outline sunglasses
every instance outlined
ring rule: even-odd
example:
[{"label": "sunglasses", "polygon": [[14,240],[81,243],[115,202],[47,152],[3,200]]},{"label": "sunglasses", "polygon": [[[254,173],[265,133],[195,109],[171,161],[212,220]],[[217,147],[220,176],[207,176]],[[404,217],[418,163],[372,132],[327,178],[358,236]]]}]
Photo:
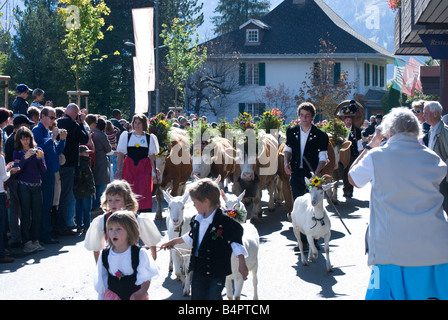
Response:
[{"label": "sunglasses", "polygon": [[46,116],[48,117],[52,120],[55,120],[57,118],[54,116]]},{"label": "sunglasses", "polygon": [[423,111],[421,110],[416,110],[412,109],[412,112],[416,114],[419,114]]}]

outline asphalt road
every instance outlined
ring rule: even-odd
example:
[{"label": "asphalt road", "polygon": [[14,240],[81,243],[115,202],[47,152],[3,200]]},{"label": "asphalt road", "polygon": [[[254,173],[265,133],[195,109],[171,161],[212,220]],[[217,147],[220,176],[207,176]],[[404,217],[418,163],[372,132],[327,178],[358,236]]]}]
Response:
[{"label": "asphalt road", "polygon": [[[349,235],[330,205],[325,206],[329,212],[332,226],[332,235],[330,243],[330,258],[333,268],[333,273],[327,273],[325,266],[325,256],[321,250],[317,261],[307,266],[301,265],[299,254],[293,250],[297,243],[292,228],[292,224],[287,220],[284,208],[280,205],[273,213],[267,210],[267,193],[263,194],[264,217],[256,224],[260,237],[258,280],[258,295],[260,300],[320,300],[324,299],[347,300],[363,300],[367,288],[370,271],[366,263],[367,257],[364,253],[364,237],[369,215],[368,202],[370,187],[355,190],[353,199],[342,198],[340,185],[339,192],[340,205],[337,207],[352,235]],[[97,295],[93,287],[93,276],[96,268],[92,253],[84,248],[83,235],[60,237],[61,244],[47,245],[45,251],[39,252],[16,258],[15,262],[8,264],[0,264],[0,299],[25,300],[95,300]],[[158,252],[157,263],[160,269],[160,276],[150,284],[149,294],[150,300],[190,300],[182,295],[181,283],[168,270],[168,252]],[[249,279],[245,282],[242,293],[242,300],[253,300],[252,274]],[[166,226],[164,220],[158,225],[166,241]]]}]

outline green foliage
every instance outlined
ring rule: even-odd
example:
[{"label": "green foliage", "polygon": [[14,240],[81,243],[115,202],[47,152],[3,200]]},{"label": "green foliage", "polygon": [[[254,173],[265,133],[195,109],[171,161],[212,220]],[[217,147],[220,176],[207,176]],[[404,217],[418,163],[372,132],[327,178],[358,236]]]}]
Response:
[{"label": "green foliage", "polygon": [[[76,85],[76,90],[80,92],[79,81],[80,75],[85,68],[90,62],[93,55],[99,56],[100,52],[95,46],[98,40],[104,39],[104,35],[101,28],[105,25],[104,16],[109,14],[110,10],[106,5],[103,0],[99,0],[95,6],[90,0],[59,0],[60,7],[58,11],[61,22],[65,24],[66,30],[65,38],[61,43],[65,48],[65,52],[68,58],[74,62],[71,68],[75,73]],[[113,26],[108,26],[107,31],[112,30]],[[73,11],[69,8],[76,8],[80,11]],[[105,55],[99,58],[101,60],[108,57]]]},{"label": "green foliage", "polygon": [[166,57],[167,61],[167,68],[170,72],[169,80],[175,89],[174,105],[177,107],[178,93],[184,94],[185,81],[205,62],[207,55],[207,48],[202,48],[198,47],[199,39],[199,35],[196,33],[196,38],[193,42],[192,37],[196,28],[187,21],[181,22],[179,18],[175,18],[170,29],[166,24],[162,24],[163,30],[161,36],[164,40],[164,45],[168,47],[168,53]]},{"label": "green foliage", "polygon": [[220,0],[214,12],[220,15],[212,17],[212,22],[215,27],[214,31],[218,36],[237,29],[251,18],[255,19],[259,19],[269,12],[270,1],[266,0]]}]

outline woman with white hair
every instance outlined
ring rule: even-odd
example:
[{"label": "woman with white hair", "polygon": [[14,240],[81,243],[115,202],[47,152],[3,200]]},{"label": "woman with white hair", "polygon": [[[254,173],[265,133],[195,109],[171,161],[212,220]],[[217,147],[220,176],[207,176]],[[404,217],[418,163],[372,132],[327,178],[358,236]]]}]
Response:
[{"label": "woman with white hair", "polygon": [[[448,221],[442,207],[443,197],[439,190],[439,184],[445,177],[447,166],[435,153],[419,143],[418,137],[423,133],[418,120],[409,108],[395,108],[386,116],[381,125],[376,131],[373,138],[352,166],[349,173],[350,182],[356,187],[362,187],[371,182],[370,218],[367,236],[368,264],[373,267],[366,299],[413,299],[448,299],[448,256],[446,249],[448,245]],[[383,146],[379,146],[385,137],[388,142]]]}]

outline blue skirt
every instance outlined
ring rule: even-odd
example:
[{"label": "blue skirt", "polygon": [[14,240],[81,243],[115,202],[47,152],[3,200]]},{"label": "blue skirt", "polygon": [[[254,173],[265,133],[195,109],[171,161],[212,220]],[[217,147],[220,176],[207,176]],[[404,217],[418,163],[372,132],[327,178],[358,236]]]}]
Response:
[{"label": "blue skirt", "polygon": [[431,299],[448,300],[448,264],[440,264],[442,265],[415,267],[405,267],[394,265],[377,265],[373,266],[369,284],[365,299],[368,300],[424,300]]}]

